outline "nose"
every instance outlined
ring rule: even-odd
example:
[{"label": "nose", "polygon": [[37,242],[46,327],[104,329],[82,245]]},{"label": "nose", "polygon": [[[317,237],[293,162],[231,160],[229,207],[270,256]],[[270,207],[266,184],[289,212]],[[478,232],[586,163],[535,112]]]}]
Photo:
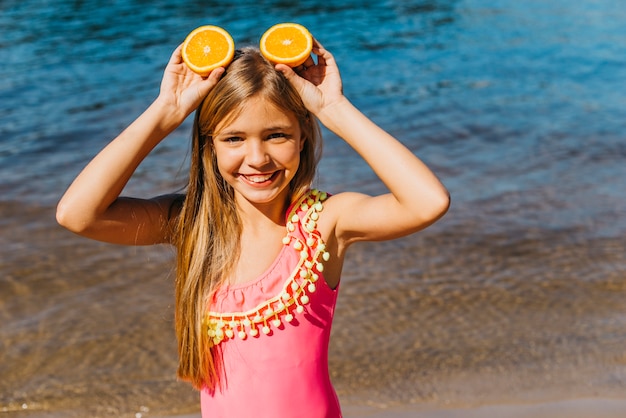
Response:
[{"label": "nose", "polygon": [[265,141],[258,139],[249,139],[247,142],[247,151],[246,160],[248,165],[252,167],[261,167],[269,162],[269,157],[266,146]]}]

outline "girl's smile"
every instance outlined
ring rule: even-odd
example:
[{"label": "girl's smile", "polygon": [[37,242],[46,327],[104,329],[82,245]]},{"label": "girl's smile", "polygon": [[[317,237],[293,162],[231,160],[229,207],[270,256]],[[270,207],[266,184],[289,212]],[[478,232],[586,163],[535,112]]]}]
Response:
[{"label": "girl's smile", "polygon": [[218,125],[213,139],[214,150],[220,173],[227,183],[233,187],[237,201],[242,198],[254,204],[264,204],[274,202],[284,203],[289,191],[289,184],[297,172],[300,162],[300,152],[303,146],[300,127],[294,114],[283,110],[261,96],[255,96],[247,101],[236,117],[225,125]]},{"label": "girl's smile", "polygon": [[275,172],[270,174],[254,174],[250,175],[240,174],[243,179],[248,182],[253,186],[260,186],[268,184],[273,177],[279,172]]}]

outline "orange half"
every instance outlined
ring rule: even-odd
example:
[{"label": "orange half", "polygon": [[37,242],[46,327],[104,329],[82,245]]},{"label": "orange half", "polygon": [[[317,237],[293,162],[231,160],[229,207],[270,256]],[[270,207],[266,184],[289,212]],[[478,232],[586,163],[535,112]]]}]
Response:
[{"label": "orange half", "polygon": [[191,70],[203,76],[206,76],[215,68],[226,66],[231,62],[234,56],[235,49],[234,42],[230,34],[220,27],[208,25],[195,28],[186,38],[183,44],[181,53],[183,60]]},{"label": "orange half", "polygon": [[310,33],[304,26],[294,23],[282,23],[273,26],[266,31],[261,38],[260,43],[260,51],[266,59],[273,63],[280,63],[288,65],[292,67],[296,67],[304,63],[310,55],[313,44],[313,39]]}]

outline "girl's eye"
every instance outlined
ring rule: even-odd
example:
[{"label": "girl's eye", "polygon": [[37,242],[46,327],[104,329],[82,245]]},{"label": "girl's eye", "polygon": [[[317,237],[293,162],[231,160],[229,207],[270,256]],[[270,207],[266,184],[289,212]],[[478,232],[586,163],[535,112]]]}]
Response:
[{"label": "girl's eye", "polygon": [[243,140],[243,138],[234,136],[232,137],[227,137],[222,141],[229,143],[235,143],[239,142]]},{"label": "girl's eye", "polygon": [[270,140],[275,139],[283,139],[287,137],[287,135],[283,133],[280,132],[269,134],[267,138]]}]

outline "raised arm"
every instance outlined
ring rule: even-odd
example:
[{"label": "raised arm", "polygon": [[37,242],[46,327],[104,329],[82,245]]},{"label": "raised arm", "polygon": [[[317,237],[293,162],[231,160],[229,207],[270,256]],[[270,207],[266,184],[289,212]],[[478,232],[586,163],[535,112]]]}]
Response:
[{"label": "raised arm", "polygon": [[140,199],[119,197],[121,192],[139,165],[155,146],[184,121],[217,82],[225,70],[217,68],[205,79],[190,71],[182,60],[179,46],[172,55],[164,73],[159,96],[138,118],[110,143],[86,166],[69,187],[57,206],[57,221],[66,228],[82,236],[107,242],[132,245],[142,245],[167,242],[171,241],[169,215],[175,196],[162,196],[151,199]]},{"label": "raised arm", "polygon": [[428,167],[400,142],[375,124],[350,103],[343,94],[339,72],[332,55],[316,42],[313,52],[319,57],[316,65],[311,61],[305,64],[306,69],[295,72],[285,66],[276,66],[298,90],[307,108],[316,115],[323,124],[345,141],[360,154],[387,187],[391,193],[374,197],[356,193],[341,193],[330,199],[327,206],[335,217],[335,233],[342,245],[361,240],[381,240],[397,238],[420,230],[431,224],[444,215],[448,208],[450,200],[448,192]]}]

